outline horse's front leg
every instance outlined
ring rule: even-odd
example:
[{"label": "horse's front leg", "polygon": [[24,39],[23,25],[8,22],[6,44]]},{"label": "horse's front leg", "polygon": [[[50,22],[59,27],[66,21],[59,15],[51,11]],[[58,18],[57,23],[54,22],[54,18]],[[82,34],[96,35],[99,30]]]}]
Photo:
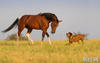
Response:
[{"label": "horse's front leg", "polygon": [[46,32],[44,30],[42,33],[42,41],[44,41],[44,39]]},{"label": "horse's front leg", "polygon": [[51,45],[51,41],[48,33],[46,32],[47,37],[50,45]]},{"label": "horse's front leg", "polygon": [[43,41],[44,41],[44,36],[45,38],[46,31],[43,31],[42,34],[42,39],[41,46]]}]

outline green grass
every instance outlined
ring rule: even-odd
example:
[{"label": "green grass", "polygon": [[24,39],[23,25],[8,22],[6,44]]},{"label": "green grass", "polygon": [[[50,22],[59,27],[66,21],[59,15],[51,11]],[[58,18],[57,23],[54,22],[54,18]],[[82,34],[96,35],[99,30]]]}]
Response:
[{"label": "green grass", "polygon": [[[93,57],[92,58],[92,60],[95,56],[96,57],[98,58],[98,62],[99,63],[100,61],[100,40],[88,40],[84,41],[84,45],[82,45],[81,41],[80,44],[76,43],[74,43],[70,45],[64,45],[69,42],[64,40],[63,40],[61,41],[52,41],[52,45],[49,45],[47,41],[44,41],[42,46],[41,44],[41,41],[34,41],[34,45],[30,45],[30,42],[28,41],[21,41],[19,42],[19,46],[16,46],[16,41],[0,41],[0,63],[84,63],[83,60],[84,57],[89,58]],[[93,61],[92,62],[93,63],[97,63],[97,62]],[[87,61],[87,63],[91,63],[91,62]]]}]

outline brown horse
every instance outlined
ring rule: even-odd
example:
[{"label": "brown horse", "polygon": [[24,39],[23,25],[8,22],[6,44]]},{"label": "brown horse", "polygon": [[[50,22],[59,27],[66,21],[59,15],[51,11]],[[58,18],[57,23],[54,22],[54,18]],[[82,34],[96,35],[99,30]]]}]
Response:
[{"label": "brown horse", "polygon": [[26,35],[28,38],[28,40],[32,42],[33,45],[33,41],[30,37],[30,33],[32,32],[32,29],[40,30],[44,31],[42,33],[42,42],[44,39],[46,33],[47,38],[48,36],[49,44],[51,44],[51,43],[48,32],[47,33],[48,26],[49,28],[49,23],[51,23],[51,27],[52,29],[51,33],[55,33],[57,27],[60,21],[61,23],[61,20],[58,20],[57,16],[55,14],[51,13],[40,13],[36,15],[25,15],[20,18],[17,18],[13,24],[5,30],[2,32],[6,32],[10,30],[17,24],[18,26],[18,30],[17,39],[18,42],[19,38],[19,37],[24,28],[27,28],[28,30]]},{"label": "brown horse", "polygon": [[74,35],[70,32],[68,32],[67,34],[66,32],[66,37],[67,35],[69,39],[69,43],[75,42],[79,42],[79,40],[81,40],[83,44],[83,41],[85,37],[85,35],[81,34]]}]

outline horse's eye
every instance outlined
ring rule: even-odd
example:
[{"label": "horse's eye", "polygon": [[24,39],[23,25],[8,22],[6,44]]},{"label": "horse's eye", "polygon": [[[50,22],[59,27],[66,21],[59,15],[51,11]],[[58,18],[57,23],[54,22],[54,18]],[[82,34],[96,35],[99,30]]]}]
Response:
[{"label": "horse's eye", "polygon": [[56,26],[56,24],[53,24],[53,26]]}]

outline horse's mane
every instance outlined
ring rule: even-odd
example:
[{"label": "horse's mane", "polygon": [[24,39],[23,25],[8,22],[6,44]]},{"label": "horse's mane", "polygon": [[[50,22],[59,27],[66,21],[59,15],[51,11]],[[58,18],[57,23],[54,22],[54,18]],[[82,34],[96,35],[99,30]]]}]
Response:
[{"label": "horse's mane", "polygon": [[46,19],[50,21],[53,21],[53,17],[56,17],[56,21],[58,22],[58,19],[56,15],[52,13],[40,13],[37,15],[45,16]]}]

